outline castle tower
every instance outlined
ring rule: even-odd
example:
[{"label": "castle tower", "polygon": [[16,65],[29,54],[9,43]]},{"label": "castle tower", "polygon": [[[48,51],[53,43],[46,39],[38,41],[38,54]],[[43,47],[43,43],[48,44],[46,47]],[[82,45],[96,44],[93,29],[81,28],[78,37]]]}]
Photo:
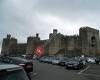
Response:
[{"label": "castle tower", "polygon": [[34,37],[28,37],[27,39],[27,43],[26,54],[33,54],[34,44]]},{"label": "castle tower", "polygon": [[9,54],[9,46],[11,35],[7,34],[7,37],[3,39],[2,46],[1,54],[3,55],[8,54]]},{"label": "castle tower", "polygon": [[62,47],[62,43],[61,45],[62,41],[62,39],[63,35],[57,32],[57,29],[53,29],[53,33],[50,33],[49,36],[49,46],[48,53],[49,55],[53,55],[57,54]]},{"label": "castle tower", "polygon": [[86,27],[82,27],[81,29],[80,27],[79,34],[81,43],[81,47],[82,53],[86,55],[90,55],[93,56],[98,54],[99,52],[99,30],[97,30],[92,28]]},{"label": "castle tower", "polygon": [[17,39],[13,37],[12,36],[9,42],[9,54],[12,55],[16,55],[16,49],[17,43]]},{"label": "castle tower", "polygon": [[15,46],[17,43],[17,39],[11,37],[11,35],[7,34],[7,37],[3,39],[2,46],[1,54],[3,55],[7,55],[11,54],[11,53],[15,47]]},{"label": "castle tower", "polygon": [[57,33],[57,29],[53,29],[53,35],[56,35]]},{"label": "castle tower", "polygon": [[31,37],[33,36],[27,38],[27,43],[26,54],[30,54],[34,55],[34,51],[37,44],[40,40],[39,34],[37,33],[35,37]]},{"label": "castle tower", "polygon": [[7,34],[7,39],[10,39],[11,37],[11,35],[9,34]]}]

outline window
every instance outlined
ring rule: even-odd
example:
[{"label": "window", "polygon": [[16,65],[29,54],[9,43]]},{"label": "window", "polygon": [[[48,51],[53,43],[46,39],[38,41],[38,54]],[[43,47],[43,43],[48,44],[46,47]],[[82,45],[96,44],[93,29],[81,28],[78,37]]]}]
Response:
[{"label": "window", "polygon": [[91,38],[91,47],[95,47],[96,43],[96,39],[93,35]]},{"label": "window", "polygon": [[1,75],[0,73],[0,80],[29,80],[25,72],[21,69],[20,70],[8,71],[3,71],[1,72],[0,70]]}]

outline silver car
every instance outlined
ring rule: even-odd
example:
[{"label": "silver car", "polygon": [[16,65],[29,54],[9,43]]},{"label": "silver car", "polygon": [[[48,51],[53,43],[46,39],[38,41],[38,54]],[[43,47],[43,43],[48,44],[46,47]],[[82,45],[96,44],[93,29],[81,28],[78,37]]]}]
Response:
[{"label": "silver car", "polygon": [[81,69],[85,67],[86,65],[85,61],[84,60],[71,58],[72,59],[70,59],[65,63],[66,69],[72,68],[73,69]]},{"label": "silver car", "polygon": [[31,80],[31,79],[26,73],[22,67],[12,64],[10,64],[0,63],[0,80]]},{"label": "silver car", "polygon": [[57,57],[55,57],[54,59],[53,57],[52,64],[59,64],[61,62],[61,58]]}]

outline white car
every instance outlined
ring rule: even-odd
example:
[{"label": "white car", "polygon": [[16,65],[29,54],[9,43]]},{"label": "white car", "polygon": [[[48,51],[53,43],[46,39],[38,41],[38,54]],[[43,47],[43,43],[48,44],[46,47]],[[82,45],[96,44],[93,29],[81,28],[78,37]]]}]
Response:
[{"label": "white car", "polygon": [[87,60],[88,63],[96,63],[95,60],[95,58],[92,58],[88,57]]},{"label": "white car", "polygon": [[59,64],[61,60],[61,59],[57,57],[52,60],[52,64]]}]

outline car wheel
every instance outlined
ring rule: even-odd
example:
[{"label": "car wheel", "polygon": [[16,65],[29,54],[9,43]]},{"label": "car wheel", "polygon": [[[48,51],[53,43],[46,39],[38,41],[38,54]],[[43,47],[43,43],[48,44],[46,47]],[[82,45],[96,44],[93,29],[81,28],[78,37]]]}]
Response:
[{"label": "car wheel", "polygon": [[81,69],[82,69],[86,66],[83,65],[81,65]]},{"label": "car wheel", "polygon": [[98,60],[97,62],[96,60],[96,64],[99,64]]},{"label": "car wheel", "polygon": [[67,65],[65,68],[68,69]]},{"label": "car wheel", "polygon": [[60,64],[63,66],[64,66],[64,63]]},{"label": "car wheel", "polygon": [[78,65],[78,69],[82,69],[84,67],[82,65]]}]

